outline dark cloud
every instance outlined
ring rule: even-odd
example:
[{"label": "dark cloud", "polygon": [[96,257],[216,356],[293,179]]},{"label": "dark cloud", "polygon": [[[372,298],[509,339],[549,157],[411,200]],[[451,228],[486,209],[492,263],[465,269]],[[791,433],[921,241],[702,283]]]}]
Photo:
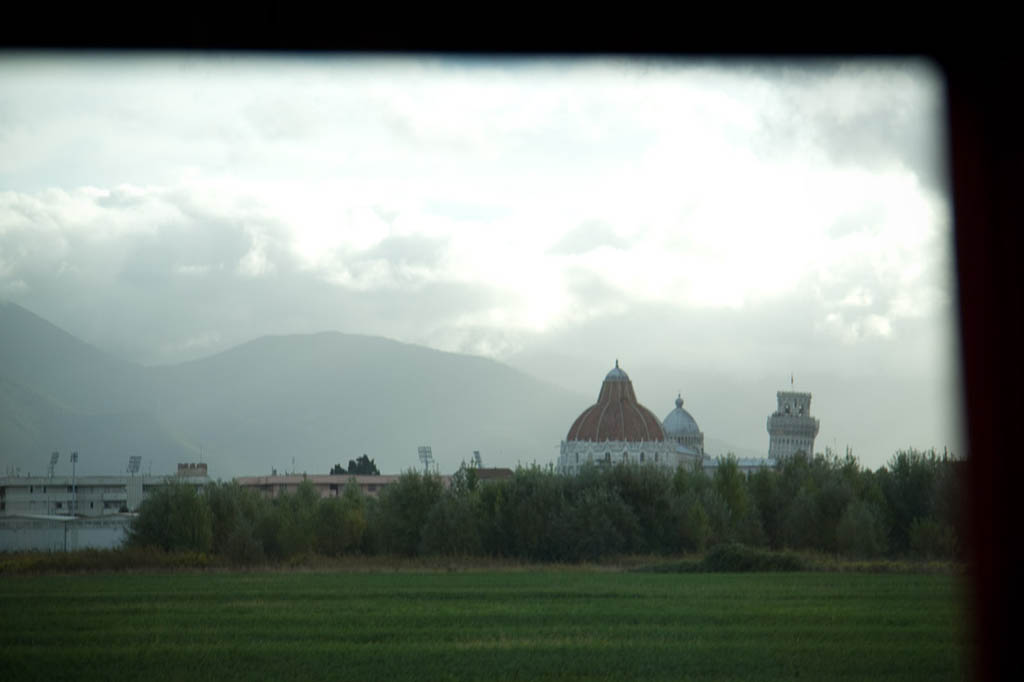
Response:
[{"label": "dark cloud", "polygon": [[[807,62],[769,62],[744,70],[771,85],[783,100],[782,106],[759,111],[760,132],[753,142],[755,150],[766,156],[802,155],[819,149],[830,161],[842,166],[860,167],[871,171],[886,171],[904,167],[913,172],[924,187],[941,196],[948,194],[948,174],[945,144],[946,133],[940,74],[927,63],[920,61],[887,62],[883,61],[846,62],[820,60]],[[938,92],[930,95],[933,85]]]}]

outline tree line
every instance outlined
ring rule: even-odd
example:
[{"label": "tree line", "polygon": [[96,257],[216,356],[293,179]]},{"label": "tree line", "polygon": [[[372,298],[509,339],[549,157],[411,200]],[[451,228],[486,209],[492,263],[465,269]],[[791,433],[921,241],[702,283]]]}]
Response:
[{"label": "tree line", "polygon": [[673,472],[637,465],[584,468],[578,476],[564,476],[540,467],[519,468],[509,480],[482,482],[472,468],[461,467],[447,485],[436,475],[407,471],[375,498],[364,496],[353,479],[338,497],[321,498],[310,481],[303,481],[296,492],[270,499],[233,482],[212,484],[201,489],[181,482],[162,487],[145,499],[130,532],[129,544],[166,550],[214,553],[240,563],[279,561],[303,555],[430,555],[499,557],[536,561],[583,561],[628,554],[675,554],[704,551],[730,542],[769,549],[810,550],[858,558],[891,557],[958,558],[964,551],[965,461],[946,452],[908,450],[898,452],[876,472],[862,467],[848,451],[844,457],[828,452],[810,457],[800,453],[771,468],[744,475],[733,456],[723,458],[712,476],[682,467]]}]

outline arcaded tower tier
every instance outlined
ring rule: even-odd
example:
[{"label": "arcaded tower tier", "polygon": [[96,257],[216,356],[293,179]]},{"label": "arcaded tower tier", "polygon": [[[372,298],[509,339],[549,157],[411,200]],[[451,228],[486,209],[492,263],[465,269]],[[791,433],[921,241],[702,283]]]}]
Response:
[{"label": "arcaded tower tier", "polygon": [[819,430],[819,421],[810,415],[811,393],[781,391],[777,393],[778,405],[777,410],[767,418],[767,429],[770,435],[769,458],[779,461],[802,451],[812,457],[814,453],[814,442]]}]

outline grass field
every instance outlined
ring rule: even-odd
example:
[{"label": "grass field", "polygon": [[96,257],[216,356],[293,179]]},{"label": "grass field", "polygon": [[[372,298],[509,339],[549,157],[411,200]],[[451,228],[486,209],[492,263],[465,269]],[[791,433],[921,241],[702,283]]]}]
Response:
[{"label": "grass field", "polygon": [[296,572],[7,576],[0,583],[0,680],[157,680],[316,679],[459,680],[480,679],[807,680],[965,679],[965,620],[957,578],[947,575],[816,573],[754,574],[656,574],[563,570],[551,571],[424,573],[310,573]]}]

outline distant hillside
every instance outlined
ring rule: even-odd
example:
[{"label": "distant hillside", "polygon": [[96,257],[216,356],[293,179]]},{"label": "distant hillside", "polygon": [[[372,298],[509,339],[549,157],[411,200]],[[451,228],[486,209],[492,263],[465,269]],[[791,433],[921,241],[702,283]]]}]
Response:
[{"label": "distant hillside", "polygon": [[442,471],[451,471],[479,449],[486,465],[545,464],[556,459],[558,444],[572,418],[589,403],[588,399],[488,359],[442,352],[380,338],[336,333],[261,338],[207,358],[177,365],[148,368],[124,362],[97,350],[15,304],[0,304],[0,443],[0,465],[43,470],[50,450],[76,448],[84,460],[107,467],[93,472],[120,470],[128,454],[141,454],[155,473],[172,471],[176,461],[202,456],[216,478],[291,469],[322,473],[365,452],[385,471],[396,472],[417,465],[416,446],[429,444]]},{"label": "distant hillside", "polygon": [[383,470],[395,472],[417,465],[416,446],[430,444],[443,471],[451,471],[479,449],[487,464],[507,466],[534,461],[543,464],[555,458],[562,433],[580,407],[580,397],[491,360],[442,352],[374,337],[323,333],[299,336],[265,337],[205,359],[154,370],[154,408],[179,430],[189,433],[216,464],[252,474],[292,468],[292,456],[299,471],[325,471],[367,452]]},{"label": "distant hillside", "polygon": [[143,367],[119,360],[84,342],[16,304],[0,301],[0,375],[47,398],[56,404],[69,409],[90,413],[134,409],[134,398],[145,389],[145,371]]},{"label": "distant hillside", "polygon": [[57,469],[61,473],[71,473],[69,452],[78,451],[81,456],[78,469],[81,474],[123,472],[130,455],[144,455],[148,463],[160,462],[157,472],[167,472],[165,464],[195,459],[196,455],[190,448],[175,438],[150,414],[138,411],[121,413],[89,414],[65,408],[29,389],[0,376],[0,471],[6,474],[9,467],[19,468],[22,474],[31,473],[39,475],[45,471],[51,451],[59,451],[61,455]]}]

